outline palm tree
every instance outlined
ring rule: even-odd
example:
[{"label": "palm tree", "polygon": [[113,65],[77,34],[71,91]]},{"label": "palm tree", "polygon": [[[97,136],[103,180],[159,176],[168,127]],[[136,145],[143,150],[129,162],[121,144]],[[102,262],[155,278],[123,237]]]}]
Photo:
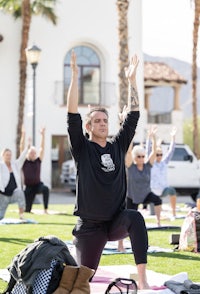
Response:
[{"label": "palm tree", "polygon": [[16,151],[17,157],[20,152],[19,150],[21,134],[22,126],[23,125],[24,109],[25,93],[27,74],[26,76],[27,61],[25,51],[28,45],[29,35],[30,28],[32,15],[41,15],[45,17],[50,20],[54,24],[56,25],[57,17],[54,11],[56,0],[32,0],[34,1],[28,0],[0,0],[0,9],[11,14],[15,19],[21,18],[22,20],[21,45],[20,49],[19,68],[19,96],[18,119],[17,128],[16,147]]},{"label": "palm tree", "polygon": [[194,11],[194,17],[193,36],[193,47],[192,66],[192,100],[193,120],[193,144],[194,152],[198,158],[200,158],[199,143],[198,123],[197,99],[197,52],[198,36],[200,20],[200,0],[194,0],[194,6],[195,4]]},{"label": "palm tree", "polygon": [[127,105],[128,89],[128,82],[126,78],[125,77],[124,69],[127,65],[128,67],[129,59],[128,38],[128,19],[127,15],[128,13],[129,1],[127,0],[117,0],[118,22],[118,27],[119,47],[119,56],[118,60],[119,64],[119,75],[118,73],[119,81],[119,111],[121,111],[122,110],[124,105]]}]

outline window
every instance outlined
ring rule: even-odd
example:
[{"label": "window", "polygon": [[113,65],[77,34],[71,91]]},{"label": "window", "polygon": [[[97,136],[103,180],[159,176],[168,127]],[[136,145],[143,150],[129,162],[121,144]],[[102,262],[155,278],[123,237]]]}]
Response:
[{"label": "window", "polygon": [[[91,104],[96,105],[100,104],[100,92],[101,87],[100,78],[100,61],[98,56],[95,51],[91,48],[86,46],[79,46],[74,48],[73,48],[76,54],[77,58],[77,63],[79,70],[79,78],[78,82],[79,90],[79,105],[81,104],[86,105]],[[70,68],[71,49],[67,54],[65,59],[64,68],[64,101],[66,104],[66,99],[69,87],[71,71]]]},{"label": "window", "polygon": [[173,156],[171,160],[174,161],[187,161],[189,159],[187,151],[183,148],[175,148]]}]

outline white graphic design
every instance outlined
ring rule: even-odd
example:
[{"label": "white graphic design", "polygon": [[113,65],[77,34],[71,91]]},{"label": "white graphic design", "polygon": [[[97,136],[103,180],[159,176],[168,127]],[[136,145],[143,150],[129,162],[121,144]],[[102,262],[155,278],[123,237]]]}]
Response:
[{"label": "white graphic design", "polygon": [[114,164],[112,159],[110,155],[111,154],[105,154],[101,156],[101,162],[104,167],[102,167],[102,171],[103,170],[106,172],[114,171],[115,169],[115,164]]}]

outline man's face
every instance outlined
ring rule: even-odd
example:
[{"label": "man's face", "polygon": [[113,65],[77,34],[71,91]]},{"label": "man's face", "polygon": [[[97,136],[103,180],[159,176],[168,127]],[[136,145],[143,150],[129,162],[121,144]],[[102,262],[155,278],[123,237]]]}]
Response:
[{"label": "man's face", "polygon": [[96,111],[91,114],[91,119],[90,123],[88,123],[86,127],[87,127],[88,132],[92,134],[92,136],[99,138],[107,138],[108,134],[108,119],[107,115],[103,112],[99,111]]}]

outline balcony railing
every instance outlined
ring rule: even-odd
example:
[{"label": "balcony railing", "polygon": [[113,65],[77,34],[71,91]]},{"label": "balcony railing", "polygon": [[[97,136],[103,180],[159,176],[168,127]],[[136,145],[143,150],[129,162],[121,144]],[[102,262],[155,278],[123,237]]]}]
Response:
[{"label": "balcony railing", "polygon": [[166,112],[168,113],[149,113],[148,116],[148,123],[155,124],[170,124],[171,122],[171,112]]},{"label": "balcony railing", "polygon": [[[79,96],[83,98],[80,100],[79,104],[83,104],[88,105],[88,104],[99,105],[110,106],[116,103],[117,103],[117,88],[115,83],[103,82],[99,83],[101,84],[95,85],[96,84],[85,85],[84,90],[79,89]],[[68,88],[65,84],[65,87],[63,81],[55,81],[54,88],[53,98],[53,102],[58,105],[65,105],[67,100]],[[85,91],[81,93],[80,91]]]}]

